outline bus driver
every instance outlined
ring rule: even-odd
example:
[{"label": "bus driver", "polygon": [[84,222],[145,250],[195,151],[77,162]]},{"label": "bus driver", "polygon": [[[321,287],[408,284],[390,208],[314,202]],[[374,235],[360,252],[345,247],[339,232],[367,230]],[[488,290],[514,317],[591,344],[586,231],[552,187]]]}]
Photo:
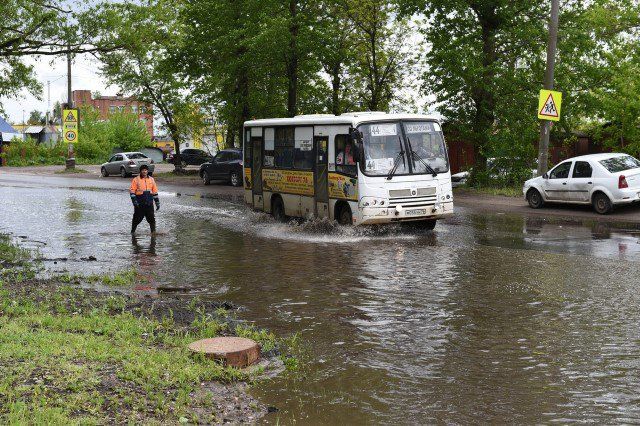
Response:
[{"label": "bus driver", "polygon": [[341,165],[356,165],[353,155],[352,148],[352,143],[348,141],[345,146],[344,151],[340,151],[336,159],[336,164]]}]

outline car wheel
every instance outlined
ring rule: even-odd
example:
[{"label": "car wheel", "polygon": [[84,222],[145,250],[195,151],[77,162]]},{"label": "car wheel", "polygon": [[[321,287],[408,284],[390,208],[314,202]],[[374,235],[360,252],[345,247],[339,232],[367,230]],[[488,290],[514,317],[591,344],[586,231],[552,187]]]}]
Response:
[{"label": "car wheel", "polygon": [[594,195],[593,200],[593,206],[595,211],[599,214],[607,214],[611,212],[612,208],[612,204],[608,196],[603,193],[599,192]]},{"label": "car wheel", "polygon": [[286,218],[284,204],[281,198],[278,196],[272,203],[272,214],[274,218],[277,222],[285,222]]},{"label": "car wheel", "polygon": [[120,174],[122,178],[126,178],[127,177],[127,173],[124,167],[121,167],[120,172]]},{"label": "car wheel", "polygon": [[339,211],[338,218],[338,223],[341,225],[351,225],[352,223],[352,214],[351,209],[347,206],[342,206]]},{"label": "car wheel", "polygon": [[203,171],[202,176],[202,180],[204,184],[205,185],[209,185],[211,181],[210,178],[210,177],[207,171]]},{"label": "car wheel", "polygon": [[230,176],[230,181],[232,186],[237,187],[239,187],[242,183],[242,181],[238,173],[236,172],[232,172]]},{"label": "car wheel", "polygon": [[537,209],[543,206],[544,202],[544,201],[540,193],[537,189],[536,189],[531,188],[527,193],[526,198],[528,203],[531,208],[536,209]]},{"label": "car wheel", "polygon": [[101,170],[101,176],[104,177],[108,177],[109,175],[105,167],[102,167]]}]

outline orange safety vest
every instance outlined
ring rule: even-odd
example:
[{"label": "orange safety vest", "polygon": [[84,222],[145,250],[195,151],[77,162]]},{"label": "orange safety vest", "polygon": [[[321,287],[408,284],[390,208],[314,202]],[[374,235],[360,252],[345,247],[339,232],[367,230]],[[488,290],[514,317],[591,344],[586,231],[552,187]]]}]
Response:
[{"label": "orange safety vest", "polygon": [[130,189],[130,193],[138,196],[142,196],[147,190],[152,196],[156,196],[158,194],[158,190],[155,181],[153,177],[141,178],[140,176],[136,176],[131,183]]}]

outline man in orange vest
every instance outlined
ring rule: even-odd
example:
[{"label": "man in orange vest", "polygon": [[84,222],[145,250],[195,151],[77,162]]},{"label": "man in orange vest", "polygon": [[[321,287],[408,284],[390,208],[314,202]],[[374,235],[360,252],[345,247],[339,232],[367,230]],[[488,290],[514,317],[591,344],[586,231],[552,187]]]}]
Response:
[{"label": "man in orange vest", "polygon": [[134,213],[132,223],[131,233],[135,233],[136,228],[145,217],[149,224],[152,233],[155,233],[156,227],[153,205],[155,201],[156,210],[159,210],[160,206],[157,187],[154,179],[148,175],[148,166],[143,164],[140,168],[140,173],[132,180],[130,188],[130,195],[134,208]]}]

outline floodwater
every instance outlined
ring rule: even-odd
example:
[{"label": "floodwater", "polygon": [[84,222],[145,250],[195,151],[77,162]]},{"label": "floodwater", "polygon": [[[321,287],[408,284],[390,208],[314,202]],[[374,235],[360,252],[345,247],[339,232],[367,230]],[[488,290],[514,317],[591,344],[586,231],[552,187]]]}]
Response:
[{"label": "floodwater", "polygon": [[[434,233],[386,227],[376,230],[341,228],[322,221],[299,225],[273,223],[269,217],[226,202],[161,194],[162,208],[158,216],[160,235],[152,240],[143,221],[134,240],[129,234],[131,207],[126,192],[0,187],[0,232],[11,232],[48,259],[45,263],[49,270],[95,273],[135,266],[150,276],[152,286],[189,286],[204,294],[245,307],[240,316],[283,335],[300,334],[309,356],[300,373],[261,382],[253,391],[264,403],[279,409],[266,417],[265,422],[422,424],[427,423],[551,423],[555,422],[640,423],[640,227],[633,224],[586,223],[481,213],[458,208],[455,218],[438,224]],[[80,260],[95,255],[95,262]]]}]

